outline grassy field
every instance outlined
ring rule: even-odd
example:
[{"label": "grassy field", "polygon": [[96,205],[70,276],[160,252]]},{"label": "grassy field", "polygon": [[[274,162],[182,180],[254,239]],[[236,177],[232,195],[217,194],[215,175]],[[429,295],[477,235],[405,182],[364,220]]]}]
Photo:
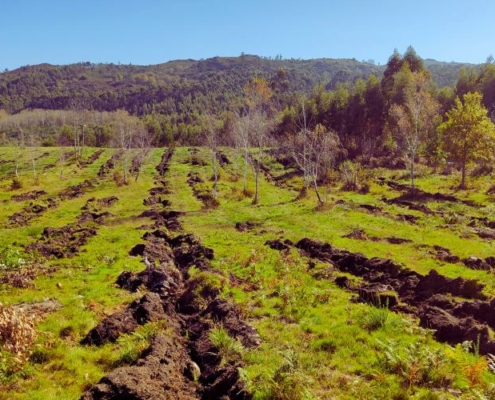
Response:
[{"label": "grassy field", "polygon": [[[486,357],[458,346],[436,342],[432,330],[420,328],[416,316],[390,311],[385,306],[355,301],[356,293],[337,286],[335,278],[346,276],[353,285],[361,285],[361,279],[317,260],[311,260],[294,247],[282,252],[267,247],[266,240],[290,240],[294,244],[305,237],[329,243],[336,248],[392,260],[426,276],[432,268],[448,278],[476,279],[485,286],[482,292],[491,299],[495,294],[494,272],[470,269],[461,262],[449,263],[435,257],[434,246],[443,246],[461,259],[472,256],[483,258],[495,255],[493,240],[478,232],[492,232],[479,221],[493,216],[493,196],[486,193],[492,184],[490,177],[473,178],[467,191],[456,191],[457,175],[422,174],[417,180],[418,187],[426,192],[455,196],[456,201],[428,199],[418,202],[433,212],[427,213],[384,201],[403,194],[386,181],[408,184],[406,171],[372,170],[367,194],[341,190],[339,179],[322,188],[325,205],[318,207],[314,193],[299,198],[300,177],[277,185],[265,175],[260,182],[260,204],[251,205],[251,197],[242,191],[242,161],[231,148],[222,150],[231,162],[220,169],[218,207],[209,208],[193,194],[197,191],[210,192],[212,185],[208,151],[203,149],[176,148],[165,177],[170,191],[170,209],[184,213],[180,217],[184,232],[193,233],[216,254],[212,263],[228,280],[220,296],[236,303],[244,319],[259,331],[262,341],[258,348],[242,350],[242,378],[255,399],[404,399],[495,398],[495,377],[489,370]],[[147,155],[137,181],[132,176],[128,184],[119,186],[121,161],[106,176],[98,177],[99,168],[118,150],[106,149],[93,163],[82,168],[69,159],[60,163],[61,149],[40,148],[18,152],[13,148],[0,148],[0,248],[4,282],[0,287],[0,302],[5,306],[23,305],[26,315],[37,315],[33,324],[36,336],[22,363],[4,349],[0,363],[0,399],[75,399],[112,369],[130,363],[146,348],[150,337],[163,328],[156,323],[120,337],[116,342],[99,347],[80,345],[81,339],[104,317],[122,308],[143,295],[119,289],[114,283],[122,271],[142,271],[143,263],[128,254],[132,247],[142,241],[143,226],[152,222],[139,216],[147,208],[143,203],[154,184],[156,168],[165,149],[154,149]],[[97,231],[72,257],[43,258],[24,247],[40,240],[46,227],[61,228],[76,223],[89,198],[104,199],[115,195],[119,200],[104,209],[110,213],[101,223],[87,222],[83,226]],[[12,225],[10,216],[36,205],[47,207],[24,226]],[[92,185],[73,198],[60,198],[61,192],[88,179]],[[12,201],[12,196],[37,190],[46,191],[36,200]],[[265,164],[273,177],[284,173],[283,167],[270,157]],[[12,189],[16,158],[19,162],[21,188]],[[203,181],[193,188],[187,183],[189,173],[195,172]],[[23,285],[12,285],[12,272],[24,277]],[[408,239],[404,244],[390,244],[389,238]],[[414,224],[403,219],[403,214],[415,217]],[[251,172],[248,177],[249,189],[255,188]],[[36,159],[37,179],[32,171],[32,159]],[[248,223],[247,229],[236,229],[236,223]],[[360,239],[344,236],[361,231]],[[86,149],[86,159],[98,149]]]}]

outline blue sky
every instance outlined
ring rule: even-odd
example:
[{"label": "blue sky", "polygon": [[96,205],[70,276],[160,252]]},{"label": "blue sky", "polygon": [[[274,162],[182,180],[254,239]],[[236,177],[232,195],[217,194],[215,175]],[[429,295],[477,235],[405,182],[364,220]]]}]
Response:
[{"label": "blue sky", "polygon": [[0,0],[0,70],[41,63],[62,64],[84,61],[147,65],[160,63],[175,59],[198,59],[219,56],[238,56],[241,52],[273,57],[280,54],[285,58],[341,58],[372,59],[381,64],[385,63],[396,47],[402,53],[411,44],[422,58],[434,58],[441,61],[484,62],[488,55],[495,54],[495,2],[486,0],[452,1],[419,0],[404,2],[388,0],[381,1],[265,0],[132,0]]}]

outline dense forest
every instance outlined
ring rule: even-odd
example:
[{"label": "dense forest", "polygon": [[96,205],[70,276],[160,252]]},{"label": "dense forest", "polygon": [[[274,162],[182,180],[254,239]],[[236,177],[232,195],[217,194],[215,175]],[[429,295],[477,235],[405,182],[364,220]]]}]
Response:
[{"label": "dense forest", "polygon": [[160,146],[174,143],[195,145],[204,143],[208,116],[213,116],[222,144],[233,144],[236,121],[250,109],[246,89],[253,80],[265,81],[270,100],[263,106],[270,123],[271,137],[287,137],[301,130],[303,113],[305,129],[313,130],[317,126],[336,133],[349,158],[360,157],[368,161],[383,154],[408,155],[411,151],[404,143],[403,131],[409,100],[416,92],[425,94],[430,105],[430,118],[423,115],[421,148],[414,149],[414,157],[424,154],[437,160],[442,157],[439,145],[441,138],[437,127],[446,119],[446,112],[454,106],[456,98],[471,92],[480,92],[483,105],[492,114],[495,109],[495,65],[491,56],[482,66],[422,60],[411,47],[402,55],[395,50],[386,65],[378,66],[371,62],[326,59],[300,60],[268,59],[250,55],[230,58],[217,57],[201,61],[184,60],[151,66],[143,66],[83,63],[65,66],[37,65],[0,73],[0,138],[3,144],[38,145],[67,145],[81,141],[91,146],[122,146],[122,121],[133,127],[141,141]]}]

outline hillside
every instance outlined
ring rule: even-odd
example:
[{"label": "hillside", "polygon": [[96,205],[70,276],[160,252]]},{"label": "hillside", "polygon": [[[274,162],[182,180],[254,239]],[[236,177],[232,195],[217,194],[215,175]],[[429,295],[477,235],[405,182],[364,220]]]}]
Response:
[{"label": "hillside", "polygon": [[[333,88],[340,82],[354,81],[372,74],[381,76],[385,67],[350,59],[275,60],[248,55],[237,57],[216,57],[204,60],[179,60],[157,65],[145,66],[82,63],[60,66],[46,64],[27,66],[0,74],[0,109],[4,109],[9,113],[15,113],[25,109],[92,109],[102,111],[111,111],[122,108],[137,116],[157,112],[171,115],[193,113],[208,107],[218,112],[223,111],[238,98],[247,82],[254,76],[264,77],[269,80],[279,100],[283,103],[287,101],[288,94],[297,91],[309,92],[317,83],[324,83],[328,89]],[[440,87],[454,83],[463,64],[455,63],[442,63],[426,59],[426,65],[432,72],[434,79]]]}]

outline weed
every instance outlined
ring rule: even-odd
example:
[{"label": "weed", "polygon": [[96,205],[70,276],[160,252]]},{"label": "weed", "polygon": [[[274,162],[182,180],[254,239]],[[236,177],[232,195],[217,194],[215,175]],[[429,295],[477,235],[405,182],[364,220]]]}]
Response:
[{"label": "weed", "polygon": [[209,338],[218,351],[218,353],[221,357],[223,363],[226,363],[238,360],[241,358],[244,351],[244,348],[241,342],[234,338],[229,335],[225,328],[217,327],[212,329],[209,333]]},{"label": "weed", "polygon": [[1,347],[0,362],[0,374],[5,376],[10,374],[14,371],[22,369],[22,364],[28,360],[31,353],[37,335],[34,328],[35,318],[28,315],[24,312],[11,306],[4,305],[0,303],[0,343]]},{"label": "weed", "polygon": [[452,379],[451,372],[448,367],[448,359],[441,349],[431,350],[420,341],[402,347],[392,340],[385,342],[377,340],[380,350],[378,357],[378,365],[386,371],[396,374],[403,379],[404,384],[410,387],[416,386],[437,387],[448,385]]}]

